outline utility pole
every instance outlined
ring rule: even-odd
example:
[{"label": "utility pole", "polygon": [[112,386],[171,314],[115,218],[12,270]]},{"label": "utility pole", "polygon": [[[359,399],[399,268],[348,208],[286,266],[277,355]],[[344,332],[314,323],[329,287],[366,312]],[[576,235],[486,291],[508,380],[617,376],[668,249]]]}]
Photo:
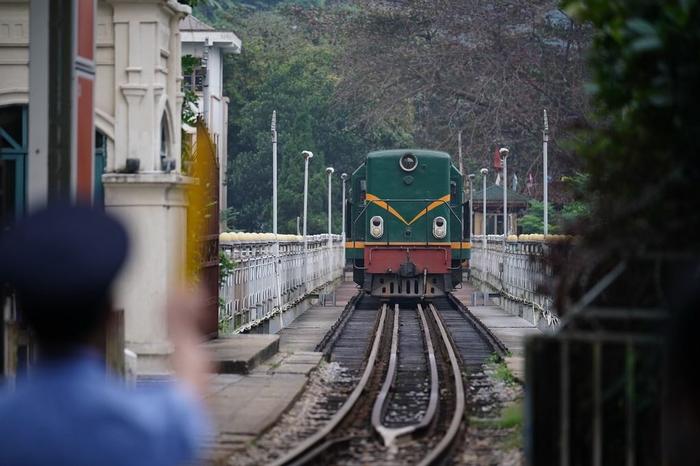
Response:
[{"label": "utility pole", "polygon": [[548,149],[549,133],[547,113],[546,108],[544,111],[543,145],[543,193],[544,215],[543,219],[544,223],[543,227],[544,236],[548,236]]},{"label": "utility pole", "polygon": [[333,273],[334,259],[333,261],[332,246],[333,245],[332,234],[332,175],[334,172],[334,167],[327,167],[326,171],[328,179],[328,242],[329,264],[329,281],[332,281]]},{"label": "utility pole", "polygon": [[308,200],[308,172],[309,160],[313,157],[313,153],[309,151],[303,151],[302,153],[305,162],[304,175],[304,192],[303,215],[303,237],[304,253],[303,258],[304,270],[302,278],[304,282],[305,292],[307,291],[308,276],[307,261],[307,223],[308,214],[307,216]]},{"label": "utility pole", "polygon": [[[465,182],[464,177],[465,173],[464,172],[464,168],[462,150],[462,131],[461,129],[458,133],[458,162],[459,170],[463,177],[463,182],[462,191],[463,193],[465,189],[464,182]],[[459,199],[460,203],[464,200],[463,199]]]},{"label": "utility pole", "polygon": [[486,212],[487,214],[486,203],[486,195],[487,179],[488,169],[483,167],[480,171],[482,178],[483,185],[482,192],[483,197],[482,206],[482,244],[485,253],[487,246]]},{"label": "utility pole", "polygon": [[273,154],[273,231],[275,242],[274,246],[275,266],[276,287],[277,295],[277,303],[280,314],[280,318],[281,326],[284,326],[283,320],[281,296],[281,282],[280,269],[281,265],[280,261],[279,248],[280,247],[278,235],[278,218],[277,167],[277,143],[276,116],[276,111],[273,111],[271,123],[272,150]]},{"label": "utility pole", "polygon": [[498,151],[503,162],[503,172],[504,176],[503,185],[503,247],[505,252],[508,232],[508,220],[507,197],[507,158],[510,151],[506,148],[502,148]]},{"label": "utility pole", "polygon": [[346,172],[341,174],[342,186],[342,235],[343,247],[345,246],[346,234],[346,193],[345,188],[346,182],[349,177]]},{"label": "utility pole", "polygon": [[473,222],[474,218],[473,211],[473,185],[475,177],[475,174],[468,174],[469,186],[469,240],[471,244],[473,233]]}]

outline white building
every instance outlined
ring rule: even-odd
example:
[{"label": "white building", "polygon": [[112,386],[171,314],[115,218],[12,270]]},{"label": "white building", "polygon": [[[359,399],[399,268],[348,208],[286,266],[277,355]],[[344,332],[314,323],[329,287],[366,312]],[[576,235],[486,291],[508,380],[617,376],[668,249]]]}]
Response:
[{"label": "white building", "polygon": [[224,53],[241,53],[241,40],[231,31],[218,31],[191,15],[181,21],[180,26],[183,56],[189,55],[196,58],[201,66],[196,66],[190,75],[184,76],[184,87],[196,93],[198,100],[198,110],[204,117],[217,150],[217,158],[219,162],[219,201],[220,211],[224,211],[227,207],[227,195],[226,186],[227,164],[228,105],[229,99],[223,95],[223,83]]},{"label": "white building", "polygon": [[[180,23],[192,10],[174,0],[101,0],[79,3],[86,20],[75,25],[76,41],[65,35],[69,48],[85,46],[86,60],[80,56],[62,69],[74,87],[79,108],[86,89],[93,98],[82,110],[94,108],[94,145],[85,147],[85,139],[79,140],[66,159],[70,172],[60,181],[55,171],[57,154],[49,121],[71,116],[53,113],[56,76],[48,71],[55,70],[57,45],[51,35],[62,32],[52,11],[49,16],[49,2],[37,0],[0,0],[0,218],[0,227],[26,211],[46,203],[59,187],[72,197],[89,197],[123,219],[129,230],[132,242],[130,259],[115,290],[116,307],[125,310],[125,345],[139,355],[139,372],[159,372],[167,369],[165,362],[170,350],[164,316],[165,298],[183,281],[187,214],[185,188],[190,181],[181,175],[181,46]],[[211,118],[222,120],[216,128],[225,128],[225,104],[220,93]],[[94,36],[90,32],[91,19],[95,21]],[[5,319],[13,313],[5,308]],[[214,80],[220,88],[220,74]],[[84,87],[81,78],[90,81]],[[87,144],[93,135],[87,132]]]}]

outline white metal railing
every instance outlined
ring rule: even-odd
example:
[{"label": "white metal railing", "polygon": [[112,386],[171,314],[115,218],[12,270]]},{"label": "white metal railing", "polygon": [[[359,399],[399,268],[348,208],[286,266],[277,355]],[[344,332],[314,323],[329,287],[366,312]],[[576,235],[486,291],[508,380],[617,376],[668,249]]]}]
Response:
[{"label": "white metal railing", "polygon": [[302,237],[282,235],[279,248],[280,262],[280,271],[281,307],[277,302],[277,287],[275,271],[275,243],[272,234],[251,234],[247,236],[238,234],[232,239],[221,234],[220,249],[234,264],[233,272],[223,280],[220,292],[220,301],[219,320],[222,333],[238,333],[254,326],[265,320],[286,310],[302,300],[309,294],[317,293],[324,286],[341,277],[344,264],[344,246],[341,235],[332,235],[332,245],[329,249],[328,234],[308,236],[306,256],[304,252],[304,243]]},{"label": "white metal railing", "polygon": [[472,277],[498,292],[505,298],[504,304],[511,304],[505,308],[515,309],[513,306],[526,307],[531,311],[524,316],[536,324],[539,318],[545,318],[548,326],[557,326],[559,319],[552,311],[552,298],[542,291],[542,285],[551,280],[551,268],[543,261],[548,243],[539,240],[521,240],[512,235],[504,244],[502,235],[488,235],[485,240],[483,236],[473,236],[470,263]]}]

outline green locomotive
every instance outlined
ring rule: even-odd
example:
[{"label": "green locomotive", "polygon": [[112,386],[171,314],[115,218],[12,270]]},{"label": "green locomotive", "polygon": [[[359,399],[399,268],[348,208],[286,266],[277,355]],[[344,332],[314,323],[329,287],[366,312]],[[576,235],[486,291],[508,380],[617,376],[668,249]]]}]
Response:
[{"label": "green locomotive", "polygon": [[462,282],[462,269],[467,266],[470,254],[469,231],[469,206],[462,201],[463,176],[452,163],[450,155],[444,152],[409,149],[370,152],[364,163],[352,173],[346,229],[346,258],[353,266],[353,280],[371,295],[388,298],[409,297],[430,297],[443,295]]}]

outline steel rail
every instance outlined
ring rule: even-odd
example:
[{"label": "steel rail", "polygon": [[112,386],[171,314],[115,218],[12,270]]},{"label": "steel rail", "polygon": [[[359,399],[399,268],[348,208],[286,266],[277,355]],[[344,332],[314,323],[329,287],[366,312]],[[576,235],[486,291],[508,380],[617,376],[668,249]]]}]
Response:
[{"label": "steel rail", "polygon": [[447,294],[448,300],[457,310],[484,338],[493,351],[501,358],[505,357],[509,352],[507,348],[494,333],[475,316],[473,314],[466,305],[465,305],[451,292]]},{"label": "steel rail", "polygon": [[425,341],[429,359],[431,387],[429,402],[425,413],[418,423],[395,428],[387,427],[383,424],[382,419],[388,404],[388,396],[396,381],[396,375],[398,363],[399,317],[400,309],[396,303],[394,317],[394,326],[392,338],[390,359],[387,374],[379,394],[373,407],[371,420],[373,427],[382,437],[386,447],[392,446],[398,437],[410,434],[426,427],[432,422],[437,411],[439,397],[437,365],[433,345],[422,306],[418,304],[418,313],[422,321]]},{"label": "steel rail", "polygon": [[430,302],[429,306],[434,319],[439,329],[441,336],[449,357],[454,380],[454,389],[456,401],[451,422],[445,434],[441,440],[419,464],[419,466],[427,466],[433,464],[440,459],[447,449],[454,441],[458,433],[465,411],[465,396],[462,376],[458,360],[450,339],[434,305]]},{"label": "steel rail", "polygon": [[317,433],[306,439],[295,448],[282,457],[273,462],[271,466],[280,466],[290,464],[306,453],[303,460],[293,464],[302,464],[310,461],[324,449],[315,449],[313,454],[308,454],[314,447],[333,431],[350,412],[364,391],[373,371],[379,350],[385,320],[387,311],[387,304],[382,305],[380,318],[375,335],[371,351],[369,356],[362,376],[356,387],[342,406]]}]

